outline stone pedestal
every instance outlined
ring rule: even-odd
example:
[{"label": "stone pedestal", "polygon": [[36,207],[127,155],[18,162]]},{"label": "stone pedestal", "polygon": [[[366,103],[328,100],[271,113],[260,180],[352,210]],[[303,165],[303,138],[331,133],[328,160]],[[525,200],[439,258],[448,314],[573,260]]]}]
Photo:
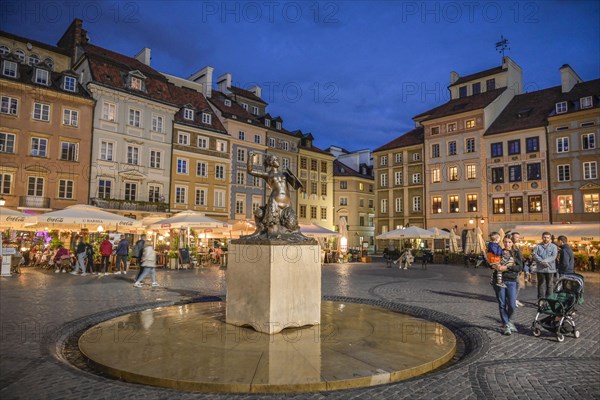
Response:
[{"label": "stone pedestal", "polygon": [[245,243],[241,240],[232,242],[228,249],[226,322],[237,326],[250,325],[257,331],[269,334],[275,334],[286,328],[319,324],[321,315],[321,281],[320,250],[318,245],[313,243],[303,244]]}]

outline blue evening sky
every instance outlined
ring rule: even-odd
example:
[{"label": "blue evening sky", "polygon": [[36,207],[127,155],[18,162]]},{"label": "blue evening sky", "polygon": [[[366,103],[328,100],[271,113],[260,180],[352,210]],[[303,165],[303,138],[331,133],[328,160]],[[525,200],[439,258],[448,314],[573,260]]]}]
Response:
[{"label": "blue evening sky", "polygon": [[465,75],[501,65],[501,55],[494,49],[502,34],[511,42],[507,54],[523,68],[524,87],[530,91],[560,84],[559,67],[568,62],[584,80],[600,78],[600,3],[595,1],[458,1],[446,2],[402,1],[201,1],[6,1],[0,2],[0,23],[3,30],[40,41],[55,44],[74,17],[83,19],[92,43],[128,55],[134,55],[144,47],[152,48],[152,67],[185,78],[208,64],[215,68],[214,80],[223,73],[232,72],[234,85],[247,88],[257,83],[263,87],[263,99],[270,103],[268,110],[272,116],[282,115],[286,129],[313,133],[320,148],[337,145],[353,150],[377,147],[413,128],[412,116],[447,101],[450,70]]}]

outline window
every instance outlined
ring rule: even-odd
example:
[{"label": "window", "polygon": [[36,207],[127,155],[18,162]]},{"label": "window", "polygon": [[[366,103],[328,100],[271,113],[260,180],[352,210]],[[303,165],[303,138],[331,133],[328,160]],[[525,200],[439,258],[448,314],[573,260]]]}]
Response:
[{"label": "window", "polygon": [[347,181],[340,181],[340,189],[347,189]]},{"label": "window", "polygon": [[339,200],[339,205],[342,206],[347,206],[348,204],[348,198],[346,197],[340,197]]},{"label": "window", "polygon": [[421,196],[413,196],[412,201],[412,211],[415,212],[420,212],[421,210]]},{"label": "window", "polygon": [[587,180],[593,179],[597,179],[597,165],[596,161],[592,161],[594,162],[585,162],[583,163],[584,179]]},{"label": "window", "polygon": [[28,180],[28,186],[27,195],[30,196],[42,197],[43,196],[44,184],[44,179],[41,177],[29,177]]},{"label": "window", "polygon": [[582,148],[583,150],[594,149],[596,148],[595,143],[595,134],[593,133],[587,133],[582,135]]},{"label": "window", "polygon": [[432,144],[431,147],[431,157],[434,158],[439,158],[440,156],[440,145],[438,144]]},{"label": "window", "polygon": [[306,218],[306,205],[300,205],[300,218]]},{"label": "window", "polygon": [[224,208],[225,206],[225,195],[226,195],[225,191],[221,190],[215,190],[214,195],[214,206],[217,208]]},{"label": "window", "polygon": [[300,160],[300,168],[303,169],[307,169],[307,159],[303,157],[301,157]]},{"label": "window", "polygon": [[420,184],[421,182],[421,174],[419,173],[416,173],[412,174],[412,183],[415,184]]},{"label": "window", "polygon": [[403,176],[402,172],[395,172],[394,175],[394,183],[396,186],[401,185],[402,185]]},{"label": "window", "polygon": [[522,180],[521,167],[521,165],[513,165],[508,167],[509,177],[509,182],[518,182]]},{"label": "window", "polygon": [[258,107],[254,106],[252,106],[252,114],[257,115],[259,114],[259,110]]},{"label": "window", "polygon": [[447,132],[455,132],[457,129],[457,123],[449,123],[451,124],[447,124]]},{"label": "window", "polygon": [[71,180],[65,180],[61,179],[60,181],[59,179],[59,184],[58,197],[62,199],[73,199],[73,188],[74,182]]},{"label": "window", "polygon": [[449,212],[452,213],[458,213],[459,211],[459,196],[457,195],[450,195],[449,198]]},{"label": "window", "polygon": [[527,178],[529,181],[536,180],[540,180],[541,178],[541,164],[539,163],[534,163],[532,164],[527,164]]},{"label": "window", "polygon": [[0,152],[3,153],[14,153],[15,151],[15,140],[16,136],[14,134],[4,133],[0,133]]},{"label": "window", "polygon": [[504,214],[505,212],[505,199],[503,198],[493,198],[493,214]]},{"label": "window", "polygon": [[475,212],[478,210],[477,199],[477,194],[467,194],[467,212]]},{"label": "window", "polygon": [[529,195],[528,198],[529,209],[529,213],[541,213],[542,211],[542,196],[540,195]]},{"label": "window", "polygon": [[321,182],[321,194],[322,196],[326,196],[327,194],[327,182]]},{"label": "window", "polygon": [[139,148],[132,146],[127,146],[127,164],[135,165],[139,165]]},{"label": "window", "polygon": [[111,189],[112,183],[110,180],[106,180],[100,179],[98,182],[98,196],[99,198],[108,199],[111,197]]},{"label": "window", "polygon": [[14,54],[19,61],[21,62],[25,62],[25,53],[21,50],[16,50],[14,53]]},{"label": "window", "polygon": [[[328,166],[326,161],[321,161],[321,173],[327,173],[328,169]],[[326,180],[326,176],[324,175],[323,174],[321,180]]]},{"label": "window", "polygon": [[230,107],[232,104],[231,100],[227,99],[224,100],[224,105],[228,107]]},{"label": "window", "polygon": [[466,121],[465,125],[467,129],[471,129],[475,128],[475,120],[473,119],[471,119]]},{"label": "window", "polygon": [[317,193],[317,182],[313,181],[311,181],[311,190],[310,194],[314,194],[315,196]]},{"label": "window", "polygon": [[260,135],[254,135],[254,143],[259,144],[261,143],[261,139]]},{"label": "window", "polygon": [[317,207],[315,206],[311,206],[311,219],[316,219],[317,217]]},{"label": "window", "polygon": [[78,125],[78,110],[64,109],[63,112],[63,124],[69,126],[77,127]]},{"label": "window", "polygon": [[448,180],[451,181],[458,181],[458,167],[454,166],[450,167],[448,167]]},{"label": "window", "polygon": [[49,57],[45,59],[44,62],[50,69],[53,69],[54,63],[54,61],[50,58]]},{"label": "window", "polygon": [[200,206],[206,206],[207,204],[207,190],[205,189],[196,189],[195,192],[195,205]]},{"label": "window", "polygon": [[526,138],[526,152],[529,153],[533,152],[537,152],[540,150],[539,147],[539,138],[537,137]]},{"label": "window", "polygon": [[190,144],[190,135],[186,133],[178,133],[178,139],[177,143],[182,145],[186,145],[186,146]]},{"label": "window", "polygon": [[504,169],[503,167],[499,167],[497,168],[493,168],[491,169],[492,173],[492,183],[504,183]]},{"label": "window", "polygon": [[584,212],[588,212],[597,213],[600,211],[599,202],[599,196],[600,196],[597,192],[592,194],[584,194],[583,198],[584,202]]},{"label": "window", "polygon": [[432,197],[432,213],[435,214],[440,214],[442,211],[442,197],[440,196],[436,196]]},{"label": "window", "polygon": [[188,160],[186,159],[177,158],[177,173],[180,174],[188,174]]},{"label": "window", "polygon": [[245,140],[245,132],[243,131],[239,131],[238,134],[238,138],[241,140]]},{"label": "window", "polygon": [[282,147],[281,148],[286,151],[290,150],[289,149],[289,143],[287,141],[283,141],[281,144]]},{"label": "window", "polygon": [[101,141],[100,146],[100,159],[102,160],[109,161],[113,161],[113,150],[114,144],[111,142]]},{"label": "window", "polygon": [[520,154],[520,140],[518,139],[516,140],[514,140],[508,141],[508,154],[511,155],[516,155]]},{"label": "window", "polygon": [[241,103],[242,106],[244,110],[248,111],[248,104],[244,103]]},{"label": "window", "polygon": [[40,68],[36,68],[35,71],[35,78],[34,82],[38,84],[47,85],[49,85],[49,72],[46,70]]},{"label": "window", "polygon": [[209,125],[211,124],[212,120],[212,116],[210,114],[206,113],[202,113],[202,123]]},{"label": "window", "polygon": [[440,168],[434,168],[433,167],[431,177],[432,175],[432,183],[436,183],[441,182],[441,172]]},{"label": "window", "polygon": [[156,203],[160,201],[160,186],[150,185],[148,187],[148,201]]},{"label": "window", "polygon": [[31,156],[47,157],[47,154],[48,140],[43,138],[32,138],[31,143]]},{"label": "window", "polygon": [[237,198],[236,200],[235,207],[235,213],[238,214],[243,214],[245,213],[244,208],[245,210],[245,199],[241,198]]},{"label": "window", "polygon": [[562,102],[560,102],[556,103],[555,108],[557,114],[567,113],[567,102],[565,101]]},{"label": "window", "polygon": [[327,218],[327,208],[325,207],[321,207],[320,211],[321,213],[321,220],[326,220]]},{"label": "window", "polygon": [[359,191],[362,191],[360,192],[364,191],[364,185],[361,181],[359,184]]},{"label": "window", "polygon": [[373,208],[374,207],[374,203],[372,199],[369,199],[368,202],[368,206],[369,208]]},{"label": "window", "polygon": [[386,156],[381,156],[380,159],[380,164],[381,166],[385,166],[387,165],[388,157]]},{"label": "window", "polygon": [[456,155],[457,153],[457,148],[456,141],[450,141],[448,144],[448,155]]},{"label": "window", "polygon": [[216,143],[216,150],[220,152],[227,152],[227,142],[225,141],[217,140]]},{"label": "window", "polygon": [[105,120],[111,121],[115,122],[117,119],[117,113],[116,104],[112,103],[105,102],[104,101],[103,106],[102,118]]},{"label": "window", "polygon": [[395,161],[394,160],[395,164],[399,164],[402,163],[402,153],[395,153],[394,157]]},{"label": "window", "polygon": [[236,174],[236,184],[240,185],[244,185],[245,183],[245,173],[242,171],[237,171]]},{"label": "window", "polygon": [[573,199],[572,195],[559,195],[557,196],[558,204],[558,212],[559,214],[568,213],[573,213]]},{"label": "window", "polygon": [[154,168],[159,169],[162,167],[162,162],[161,164],[162,158],[162,154],[160,151],[152,150],[150,152],[150,165],[149,163],[150,168]]},{"label": "window", "polygon": [[568,152],[569,150],[569,138],[567,137],[563,137],[561,138],[557,138],[557,152],[559,153]]},{"label": "window", "polygon": [[569,164],[566,164],[562,165],[558,165],[557,167],[558,177],[558,181],[561,182],[566,181],[570,181],[570,166]]},{"label": "window", "polygon": [[2,96],[1,98],[1,102],[0,113],[4,114],[17,115],[18,105],[18,99],[6,96]]},{"label": "window", "polygon": [[163,133],[163,123],[164,119],[162,116],[154,115],[152,117],[151,131]]},{"label": "window", "polygon": [[198,161],[196,167],[197,165],[196,171],[196,175],[199,177],[207,177],[208,175],[208,165],[206,162],[202,162]]},{"label": "window", "polygon": [[271,121],[270,119],[266,119],[265,118],[264,123],[266,127],[270,127],[271,125]]},{"label": "window", "polygon": [[276,140],[273,138],[269,138],[268,141],[268,146],[270,147],[274,147],[272,148],[276,147]]},{"label": "window", "polygon": [[381,208],[380,212],[385,214],[386,212],[387,214],[387,209],[388,201],[387,199],[381,199]]},{"label": "window", "polygon": [[46,104],[38,103],[34,103],[33,119],[44,121],[49,121],[50,109],[50,105]]},{"label": "window", "polygon": [[459,98],[462,98],[467,96],[467,86],[463,86],[459,87]]},{"label": "window", "polygon": [[175,191],[175,203],[178,204],[187,204],[187,187],[181,186],[176,186]]},{"label": "window", "polygon": [[17,75],[17,63],[11,61],[5,60],[4,62],[3,75],[10,77],[16,77]]},{"label": "window", "polygon": [[510,210],[511,214],[519,214],[523,212],[523,198],[520,196],[516,197],[510,197]]},{"label": "window", "polygon": [[6,55],[10,54],[10,49],[7,47],[3,45],[1,46],[0,47],[0,54],[2,55]]},{"label": "window", "polygon": [[403,211],[403,198],[399,197],[398,197],[394,199],[395,211],[397,213],[402,213]]},{"label": "window", "polygon": [[440,127],[438,126],[434,126],[436,127],[431,127],[431,135],[436,135],[440,133]]},{"label": "window", "polygon": [[412,156],[412,161],[420,161],[421,157],[421,154],[419,153],[413,153]]},{"label": "window", "polygon": [[241,162],[245,162],[245,157],[246,153],[245,149],[237,149],[237,161]]},{"label": "window", "polygon": [[477,175],[477,166],[474,164],[467,164],[466,167],[466,178],[469,179],[476,179]]},{"label": "window", "polygon": [[216,165],[215,168],[215,178],[218,179],[224,179],[225,173],[225,166],[223,165]]},{"label": "window", "polygon": [[495,79],[494,78],[486,80],[486,91],[494,90],[495,88]]},{"label": "window", "polygon": [[364,215],[360,215],[359,218],[359,226],[365,226],[365,217]]},{"label": "window", "polygon": [[0,174],[0,194],[9,194],[11,193],[11,189],[12,175],[8,174]]},{"label": "window", "polygon": [[481,83],[479,82],[472,84],[472,93],[473,95],[481,93]]},{"label": "window", "polygon": [[387,173],[382,173],[380,176],[380,183],[381,187],[387,187],[388,182],[387,179]]},{"label": "window", "polygon": [[592,96],[588,96],[580,99],[580,108],[583,109],[587,108],[591,108],[593,104],[592,101]]},{"label": "window", "polygon": [[502,157],[503,155],[503,144],[501,143],[492,143],[491,146],[491,156],[494,157]]},{"label": "window", "polygon": [[76,78],[69,76],[65,76],[64,78],[63,85],[63,89],[66,91],[72,92],[76,92],[77,85],[77,81]]},{"label": "window", "polygon": [[475,139],[473,138],[467,138],[465,142],[465,149],[466,153],[471,153],[475,152]]},{"label": "window", "polygon": [[282,128],[282,123],[280,122],[276,122],[276,129],[281,130]]},{"label": "window", "polygon": [[141,127],[141,111],[133,109],[129,109],[129,125],[137,127]]},{"label": "window", "polygon": [[290,160],[287,158],[282,158],[282,165],[284,169],[287,168],[289,169],[290,167]]},{"label": "window", "polygon": [[77,161],[78,159],[78,143],[61,142],[61,153],[60,158],[61,160],[72,161]]},{"label": "window", "polygon": [[134,90],[142,90],[142,81],[140,78],[132,76],[130,76],[130,88]]},{"label": "window", "polygon": [[254,176],[253,179],[253,186],[256,187],[261,187],[262,185],[262,179],[259,177]]},{"label": "window", "polygon": [[184,108],[184,119],[187,120],[193,121],[194,119],[194,112],[193,110],[188,108]]}]

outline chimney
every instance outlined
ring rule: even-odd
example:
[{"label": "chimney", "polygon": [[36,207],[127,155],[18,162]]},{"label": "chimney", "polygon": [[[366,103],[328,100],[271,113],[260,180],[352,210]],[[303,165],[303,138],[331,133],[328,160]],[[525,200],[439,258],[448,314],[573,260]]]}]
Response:
[{"label": "chimney", "polygon": [[229,73],[225,73],[219,77],[217,81],[218,89],[220,91],[224,93],[228,93],[230,91],[227,89],[231,87],[232,77],[233,76]]},{"label": "chimney", "polygon": [[250,92],[254,93],[257,97],[261,98],[261,96],[262,90],[260,86],[256,85],[249,89]]},{"label": "chimney", "polygon": [[583,81],[572,68],[568,64],[564,64],[559,70],[561,75],[561,83],[562,93],[566,93],[570,91],[577,83],[581,83]]},{"label": "chimney", "polygon": [[455,83],[459,78],[459,74],[457,72],[453,71],[451,71],[450,76],[450,83],[451,85]]},{"label": "chimney", "polygon": [[188,80],[190,80],[197,83],[202,84],[203,90],[203,94],[207,97],[211,97],[212,91],[212,84],[214,67],[206,66],[189,77]]},{"label": "chimney", "polygon": [[134,58],[148,66],[150,66],[151,60],[151,49],[146,47],[139,52],[134,56]]},{"label": "chimney", "polygon": [[75,57],[77,53],[77,46],[87,43],[89,41],[87,31],[83,29],[83,23],[81,19],[74,19],[63,35],[57,43],[57,46],[64,49],[68,51],[71,57],[71,65],[73,65],[76,60]]}]

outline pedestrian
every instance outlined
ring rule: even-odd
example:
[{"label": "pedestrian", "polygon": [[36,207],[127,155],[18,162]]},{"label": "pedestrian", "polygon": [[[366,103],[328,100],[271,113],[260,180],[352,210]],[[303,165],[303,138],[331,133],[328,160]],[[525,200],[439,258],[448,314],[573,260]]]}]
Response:
[{"label": "pedestrian", "polygon": [[[495,292],[499,308],[500,316],[504,330],[504,335],[510,335],[517,330],[512,320],[513,315],[516,309],[516,300],[517,286],[516,281],[518,277],[518,272],[522,271],[522,259],[515,258],[515,249],[510,235],[506,235],[503,240],[504,248],[507,252],[507,256],[503,256],[499,263],[491,264],[491,268],[494,269],[494,274],[503,273],[502,283],[503,281],[503,286],[492,284]],[[496,281],[493,275],[492,282]]]},{"label": "pedestrian", "polygon": [[553,292],[553,277],[556,272],[556,266],[555,262],[558,254],[558,249],[556,245],[551,242],[552,235],[548,232],[544,232],[542,235],[542,242],[535,246],[532,253],[537,269],[537,275],[538,301],[547,297]]},{"label": "pedestrian", "polygon": [[70,273],[77,276],[79,270],[81,270],[81,276],[87,275],[86,270],[85,260],[86,254],[86,245],[84,242],[83,237],[79,237],[77,243],[76,250],[77,260],[75,270]]},{"label": "pedestrian", "polygon": [[595,262],[595,258],[593,254],[589,256],[589,264],[592,272],[595,272],[596,267]]},{"label": "pedestrian", "polygon": [[143,257],[144,251],[146,244],[146,235],[142,234],[139,240],[135,244],[132,253],[132,257],[136,259],[136,263],[138,264],[138,271],[134,280],[134,281],[138,281],[139,278],[142,273],[144,268],[141,264],[141,261]]},{"label": "pedestrian", "polygon": [[66,273],[70,266],[70,255],[68,250],[61,244],[60,244],[54,258],[54,261],[56,266],[55,273],[59,273],[62,269],[62,273]]},{"label": "pedestrian", "polygon": [[152,246],[153,245],[148,241],[144,249],[140,264],[143,266],[143,270],[139,277],[135,282],[133,286],[136,287],[143,287],[142,281],[150,272],[152,280],[152,287],[157,287],[161,286],[157,283],[155,269],[156,271],[156,253]]},{"label": "pedestrian", "polygon": [[[129,243],[124,234],[122,234],[119,242],[117,247],[116,256],[116,264],[117,270],[114,274],[125,274],[127,273],[129,250]],[[121,271],[121,262],[123,267]]]},{"label": "pedestrian", "polygon": [[[511,232],[511,237],[513,244],[513,255],[516,260],[514,261],[520,263],[523,267],[524,263],[524,259],[522,253],[520,249],[520,243],[521,237],[518,232]],[[518,300],[519,295],[521,287],[521,280],[522,272],[519,270],[518,275],[516,282],[517,282],[516,307],[522,307],[524,304]]]},{"label": "pedestrian", "polygon": [[86,260],[88,271],[94,275],[98,274],[95,270],[94,255],[94,249],[92,245],[88,242],[87,244],[86,242]]},{"label": "pedestrian", "polygon": [[559,277],[563,276],[566,274],[572,274],[574,271],[574,255],[572,250],[568,244],[567,237],[563,235],[559,235],[557,239],[558,243],[558,261],[557,268]]},{"label": "pedestrian", "polygon": [[102,269],[104,269],[104,276],[108,275],[108,271],[110,266],[110,257],[113,251],[113,245],[110,241],[108,235],[106,235],[100,246],[101,260],[101,264],[100,268],[99,273],[102,274]]},{"label": "pedestrian", "polygon": [[497,270],[495,266],[499,265],[502,259],[504,252],[500,244],[501,238],[499,232],[492,232],[489,236],[490,240],[487,247],[486,252],[486,257],[487,261],[490,266],[494,270],[493,277],[494,275],[496,280],[491,283],[496,285],[504,288],[502,273]]}]

